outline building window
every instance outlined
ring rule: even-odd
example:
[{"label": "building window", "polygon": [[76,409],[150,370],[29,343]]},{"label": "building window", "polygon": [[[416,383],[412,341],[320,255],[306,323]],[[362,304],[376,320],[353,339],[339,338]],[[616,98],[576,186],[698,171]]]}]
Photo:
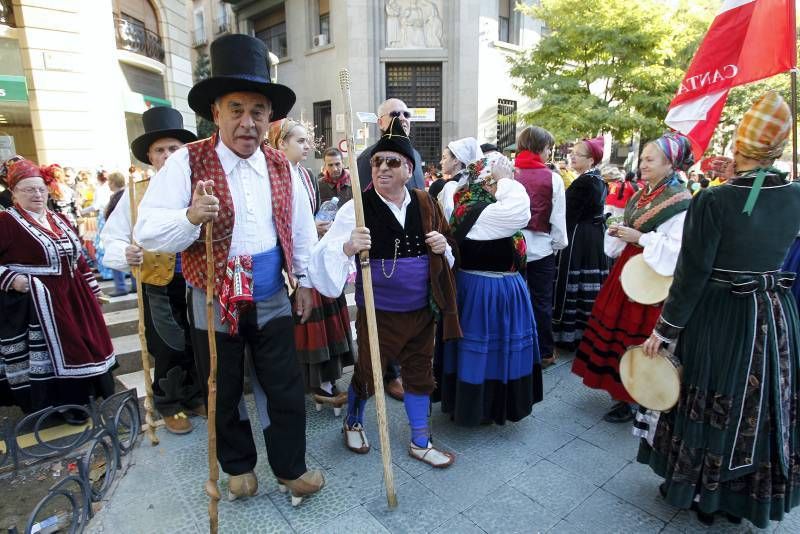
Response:
[{"label": "building window", "polygon": [[194,21],[193,38],[193,45],[196,47],[203,46],[207,43],[204,12],[202,8],[199,8],[194,11],[193,23]]},{"label": "building window", "polygon": [[217,7],[217,15],[215,19],[215,34],[218,35],[232,32],[232,22],[225,4],[226,3],[220,2]]},{"label": "building window", "polygon": [[516,142],[516,120],[517,102],[514,100],[502,99],[498,99],[497,112],[497,146],[501,151]]},{"label": "building window", "polygon": [[316,147],[315,153],[315,157],[320,159],[325,150],[333,145],[333,135],[332,114],[331,101],[313,102],[313,114],[315,130],[314,137],[320,140]]},{"label": "building window", "polygon": [[412,143],[420,154],[423,166],[439,161],[442,148],[442,63],[386,63],[386,98],[398,98],[404,101],[409,108],[433,108],[435,120],[431,121],[416,121],[412,123],[410,136]]},{"label": "building window", "polygon": [[498,25],[498,40],[504,42],[515,44],[519,44],[519,31],[516,13],[514,9],[515,0],[499,0]]},{"label": "building window", "polygon": [[288,51],[285,10],[285,4],[281,4],[280,6],[274,9],[258,18],[253,20],[253,28],[255,37],[265,42],[270,52],[281,58],[288,56]]},{"label": "building window", "polygon": [[163,62],[165,54],[158,27],[158,21],[155,10],[148,0],[114,0],[114,17],[116,32],[117,48],[144,55],[158,61]]},{"label": "building window", "polygon": [[312,28],[312,48],[324,46],[331,43],[330,18],[330,0],[312,0],[312,17],[315,23]]}]

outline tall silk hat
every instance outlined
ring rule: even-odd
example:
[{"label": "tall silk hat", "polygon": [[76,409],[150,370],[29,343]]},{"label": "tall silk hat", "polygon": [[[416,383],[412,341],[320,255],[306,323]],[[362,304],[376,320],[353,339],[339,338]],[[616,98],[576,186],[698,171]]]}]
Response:
[{"label": "tall silk hat", "polygon": [[[734,151],[742,156],[759,161],[767,161],[777,159],[783,152],[792,124],[791,110],[782,97],[777,93],[770,91],[759,98],[745,114],[737,129],[734,141]],[[757,172],[750,192],[743,208],[743,213],[751,214],[759,195],[765,179],[768,169],[761,167]]]},{"label": "tall silk hat", "polygon": [[272,82],[269,75],[269,57],[268,50],[264,42],[257,38],[242,34],[229,34],[216,39],[210,44],[211,77],[197,82],[188,93],[188,105],[201,117],[212,120],[212,106],[217,98],[233,92],[253,92],[262,94],[270,100],[272,109],[272,121],[286,117],[297,99],[295,93],[286,86]]}]

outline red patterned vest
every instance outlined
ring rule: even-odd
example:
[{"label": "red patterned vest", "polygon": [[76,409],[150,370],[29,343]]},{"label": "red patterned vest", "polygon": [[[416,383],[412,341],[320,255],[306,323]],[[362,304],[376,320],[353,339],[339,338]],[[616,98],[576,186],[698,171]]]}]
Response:
[{"label": "red patterned vest", "polygon": [[[235,220],[235,211],[227,179],[216,151],[217,133],[209,138],[187,144],[191,174],[191,190],[193,191],[198,181],[214,180],[214,193],[220,201],[220,213],[213,225],[213,251],[215,271],[215,295],[219,295],[225,273],[231,242],[231,238]],[[292,215],[292,181],[289,163],[283,153],[270,147],[265,143],[260,146],[266,159],[271,191],[273,221],[280,246],[283,252],[284,268],[293,286],[295,282],[292,272],[293,246],[291,229]],[[205,224],[199,239],[182,253],[182,268],[184,277],[191,286],[205,289],[206,283]]]},{"label": "red patterned vest", "polygon": [[552,210],[553,200],[553,196],[552,171],[548,168],[516,168],[516,178],[525,188],[530,199],[531,217],[526,229],[533,231],[550,233],[551,229],[550,218]]}]

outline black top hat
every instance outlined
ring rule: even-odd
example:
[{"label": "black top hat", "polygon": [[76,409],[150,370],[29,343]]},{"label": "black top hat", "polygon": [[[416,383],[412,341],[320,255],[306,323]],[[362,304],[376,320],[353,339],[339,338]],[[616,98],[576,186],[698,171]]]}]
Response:
[{"label": "black top hat", "polygon": [[387,130],[373,147],[370,156],[371,157],[378,152],[383,151],[390,151],[402,154],[410,160],[413,172],[415,165],[414,147],[404,130],[401,122],[398,117],[393,117]]},{"label": "black top hat", "polygon": [[131,149],[135,157],[141,161],[151,165],[148,155],[149,148],[155,141],[165,138],[175,138],[185,144],[197,140],[197,136],[191,132],[183,128],[183,118],[180,112],[170,107],[158,106],[147,110],[143,113],[142,118],[145,133],[135,139],[131,144]]},{"label": "black top hat", "polygon": [[229,34],[214,40],[210,46],[211,77],[202,80],[193,86],[188,95],[189,106],[199,115],[208,120],[212,120],[212,106],[216,98],[229,93],[243,91],[263,94],[272,102],[272,120],[278,120],[286,117],[296,100],[296,95],[291,89],[283,85],[272,83],[269,76],[269,64],[268,51],[264,42],[251,36],[240,34]]}]

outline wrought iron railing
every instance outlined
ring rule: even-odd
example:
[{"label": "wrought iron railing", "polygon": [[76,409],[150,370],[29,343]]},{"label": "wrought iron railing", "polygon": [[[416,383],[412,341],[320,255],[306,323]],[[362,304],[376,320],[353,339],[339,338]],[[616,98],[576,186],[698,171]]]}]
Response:
[{"label": "wrought iron railing", "polygon": [[161,37],[156,33],[145,28],[143,24],[115,16],[116,39],[118,48],[147,56],[158,61],[163,62],[165,55]]},{"label": "wrought iron railing", "polygon": [[[0,472],[11,471],[15,477],[21,469],[28,469],[44,462],[79,455],[74,471],[52,486],[31,512],[24,533],[59,530],[64,532],[77,533],[82,532],[93,514],[92,503],[102,500],[116,477],[122,458],[131,451],[140,433],[141,423],[136,390],[128,390],[114,395],[99,403],[92,400],[88,406],[70,405],[46,408],[28,415],[12,426],[3,422],[0,426]],[[75,410],[88,416],[88,426],[75,435],[51,441],[42,439],[42,431],[57,413],[67,409]],[[19,445],[19,438],[24,435],[33,436],[34,443],[26,448]],[[63,510],[65,502],[68,509],[52,516],[53,508]]]},{"label": "wrought iron railing", "polygon": [[223,16],[217,17],[215,19],[215,35],[227,33],[231,33],[233,24],[231,18],[227,15]]},{"label": "wrought iron railing", "polygon": [[201,27],[193,29],[193,46],[196,47],[203,46],[207,44],[208,40],[206,36],[205,28]]}]

